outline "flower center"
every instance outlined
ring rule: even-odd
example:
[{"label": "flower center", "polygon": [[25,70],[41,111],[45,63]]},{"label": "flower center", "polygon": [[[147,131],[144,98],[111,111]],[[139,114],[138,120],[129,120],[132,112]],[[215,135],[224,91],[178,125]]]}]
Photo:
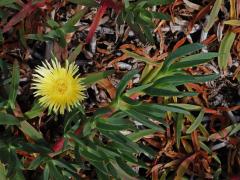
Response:
[{"label": "flower center", "polygon": [[64,94],[65,93],[67,89],[67,85],[65,81],[61,79],[60,79],[56,81],[56,89],[60,94]]}]

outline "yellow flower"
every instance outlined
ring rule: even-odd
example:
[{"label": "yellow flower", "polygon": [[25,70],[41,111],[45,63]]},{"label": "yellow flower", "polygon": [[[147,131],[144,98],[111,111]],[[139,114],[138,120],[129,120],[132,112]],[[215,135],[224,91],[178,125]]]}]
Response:
[{"label": "yellow flower", "polygon": [[36,68],[36,72],[33,76],[33,82],[34,82],[32,87],[35,91],[33,96],[40,96],[39,100],[40,104],[44,107],[49,108],[50,111],[54,111],[56,113],[60,112],[60,114],[63,114],[66,108],[69,112],[75,106],[79,105],[80,102],[84,100],[85,97],[84,92],[86,89],[83,83],[83,79],[76,75],[78,68],[74,63],[69,63],[67,60],[65,67],[61,67],[60,63],[55,59],[52,61],[52,65],[47,62],[43,63],[43,66],[39,66]]}]

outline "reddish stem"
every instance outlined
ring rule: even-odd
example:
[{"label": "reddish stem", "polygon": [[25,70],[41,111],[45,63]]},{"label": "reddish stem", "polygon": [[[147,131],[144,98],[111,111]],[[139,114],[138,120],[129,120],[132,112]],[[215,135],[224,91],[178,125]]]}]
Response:
[{"label": "reddish stem", "polygon": [[102,17],[105,13],[108,7],[108,3],[104,2],[100,7],[97,12],[92,23],[90,27],[90,29],[87,36],[86,41],[87,44],[90,43],[91,40],[95,32],[100,21]]},{"label": "reddish stem", "polygon": [[86,41],[87,44],[90,43],[91,40],[97,28],[97,26],[98,26],[101,19],[105,13],[108,7],[109,8],[113,8],[117,13],[121,10],[123,6],[122,2],[115,2],[112,0],[102,0],[101,5],[97,12],[91,25],[90,28],[89,32],[87,36]]}]

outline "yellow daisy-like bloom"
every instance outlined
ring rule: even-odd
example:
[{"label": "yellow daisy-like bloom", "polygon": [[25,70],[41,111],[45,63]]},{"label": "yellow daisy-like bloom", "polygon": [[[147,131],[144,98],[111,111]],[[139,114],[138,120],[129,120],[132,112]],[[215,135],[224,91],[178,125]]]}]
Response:
[{"label": "yellow daisy-like bloom", "polygon": [[61,67],[60,63],[55,59],[52,61],[52,65],[47,62],[43,63],[43,66],[39,66],[36,68],[36,72],[33,76],[33,80],[34,82],[32,87],[35,91],[33,96],[40,96],[39,100],[40,104],[44,107],[49,108],[50,111],[54,111],[56,113],[60,112],[60,114],[64,114],[64,110],[67,109],[69,112],[75,106],[79,105],[80,102],[84,100],[85,97],[84,92],[86,88],[83,83],[83,78],[79,78],[76,74],[78,70],[78,66],[73,63],[69,63],[67,60],[65,67]]}]

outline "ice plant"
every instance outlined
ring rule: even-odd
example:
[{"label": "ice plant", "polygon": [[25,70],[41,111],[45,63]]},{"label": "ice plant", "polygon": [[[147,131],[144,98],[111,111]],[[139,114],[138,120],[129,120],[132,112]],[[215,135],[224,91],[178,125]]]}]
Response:
[{"label": "ice plant", "polygon": [[77,75],[78,67],[74,63],[70,63],[66,61],[65,67],[62,67],[58,61],[54,59],[51,64],[47,61],[43,63],[43,66],[38,66],[36,69],[36,73],[33,74],[33,83],[32,87],[35,91],[33,96],[39,97],[39,101],[42,106],[48,108],[50,112],[52,111],[56,113],[60,112],[60,114],[63,114],[65,110],[71,111],[71,109],[79,104],[85,98],[84,93],[85,89],[86,89],[83,82],[83,78],[81,78]]}]

